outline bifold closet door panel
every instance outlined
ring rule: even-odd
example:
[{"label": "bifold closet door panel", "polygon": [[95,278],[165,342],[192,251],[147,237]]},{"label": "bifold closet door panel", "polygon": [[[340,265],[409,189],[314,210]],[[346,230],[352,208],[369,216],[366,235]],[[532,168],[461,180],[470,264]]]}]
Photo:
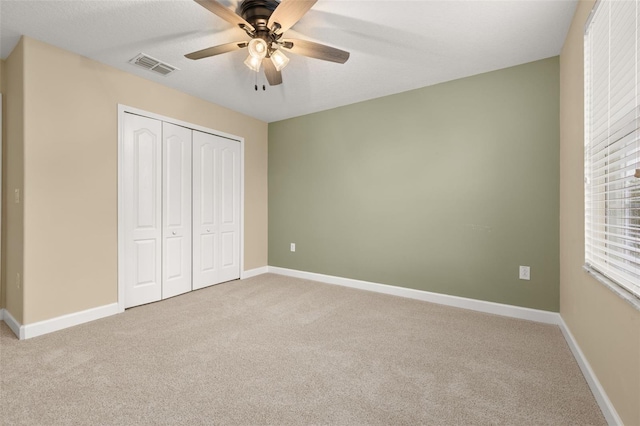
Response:
[{"label": "bifold closet door panel", "polygon": [[191,258],[192,248],[192,232],[191,225],[192,205],[191,181],[192,177],[191,160],[192,130],[169,123],[163,122],[163,208],[162,212],[163,224],[163,262],[162,299],[169,298],[190,291],[192,287],[192,262]]},{"label": "bifold closet door panel", "polygon": [[240,143],[198,131],[193,131],[193,288],[196,289],[239,278],[240,274],[239,258],[240,254],[239,240],[240,228]]},{"label": "bifold closet door panel", "polygon": [[220,138],[219,172],[220,176],[220,198],[219,202],[220,210],[219,222],[220,242],[220,273],[219,277],[220,283],[240,278],[240,175],[240,142]]},{"label": "bifold closet door panel", "polygon": [[162,214],[162,125],[161,121],[126,113],[124,120],[124,157],[123,161],[124,187],[124,200],[125,302],[125,308],[160,300],[162,296]]},{"label": "bifold closet door panel", "polygon": [[216,158],[219,153],[216,147],[214,136],[194,130],[193,135],[193,218],[193,289],[199,289],[218,282],[218,271],[219,267],[216,257],[219,240],[217,213],[215,199],[219,190],[219,182],[216,177],[215,168]]}]

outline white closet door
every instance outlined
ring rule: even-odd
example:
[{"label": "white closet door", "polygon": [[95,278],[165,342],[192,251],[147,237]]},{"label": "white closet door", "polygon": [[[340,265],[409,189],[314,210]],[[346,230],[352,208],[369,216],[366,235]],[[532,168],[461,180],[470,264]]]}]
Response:
[{"label": "white closet door", "polygon": [[125,238],[125,308],[160,300],[162,295],[161,279],[162,231],[161,205],[162,195],[162,125],[160,121],[125,113],[124,132],[124,155],[123,170],[125,182],[124,214]]},{"label": "white closet door", "polygon": [[240,143],[198,131],[193,131],[193,288],[196,289],[239,278],[240,274],[239,258],[240,212]]},{"label": "white closet door", "polygon": [[163,122],[163,252],[162,299],[169,298],[192,290],[191,275],[192,262],[191,258],[192,244],[191,216],[192,212],[191,205],[192,196],[191,191],[191,158],[192,130],[169,123]]},{"label": "white closet door", "polygon": [[220,233],[220,270],[219,281],[223,282],[240,278],[240,157],[240,142],[219,137],[220,151],[220,162],[219,166],[220,180],[220,198],[219,202],[220,212],[220,221],[219,225]]}]

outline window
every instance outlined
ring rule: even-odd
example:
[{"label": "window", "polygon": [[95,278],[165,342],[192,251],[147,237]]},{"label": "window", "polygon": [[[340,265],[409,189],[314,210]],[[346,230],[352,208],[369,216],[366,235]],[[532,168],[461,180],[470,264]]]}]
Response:
[{"label": "window", "polygon": [[639,35],[640,9],[638,0],[600,0],[596,4],[585,28],[585,254],[587,266],[640,298],[640,151],[639,54]]}]

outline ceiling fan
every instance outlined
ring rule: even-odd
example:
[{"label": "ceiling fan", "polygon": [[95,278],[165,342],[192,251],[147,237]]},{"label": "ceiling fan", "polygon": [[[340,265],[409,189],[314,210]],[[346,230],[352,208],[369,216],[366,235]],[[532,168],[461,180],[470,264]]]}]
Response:
[{"label": "ceiling fan", "polygon": [[337,63],[345,63],[349,57],[349,52],[306,40],[282,38],[285,32],[298,22],[309,9],[315,4],[317,0],[283,0],[279,2],[275,0],[244,0],[239,6],[239,14],[227,8],[215,0],[193,0],[221,18],[243,29],[252,40],[228,43],[211,47],[187,54],[185,57],[195,60],[209,57],[241,49],[248,48],[249,55],[244,64],[257,73],[263,67],[269,85],[274,86],[282,83],[282,77],[281,70],[288,64],[289,60],[281,50],[285,49],[296,54]]}]

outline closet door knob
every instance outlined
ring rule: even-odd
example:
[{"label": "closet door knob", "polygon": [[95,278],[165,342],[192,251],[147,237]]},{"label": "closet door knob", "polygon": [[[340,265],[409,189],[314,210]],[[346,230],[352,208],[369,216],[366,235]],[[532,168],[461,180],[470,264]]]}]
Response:
[{"label": "closet door knob", "polygon": [[210,232],[210,229],[205,230],[208,232]]},{"label": "closet door knob", "polygon": [[172,234],[175,235],[176,235],[176,231],[172,231]]}]

